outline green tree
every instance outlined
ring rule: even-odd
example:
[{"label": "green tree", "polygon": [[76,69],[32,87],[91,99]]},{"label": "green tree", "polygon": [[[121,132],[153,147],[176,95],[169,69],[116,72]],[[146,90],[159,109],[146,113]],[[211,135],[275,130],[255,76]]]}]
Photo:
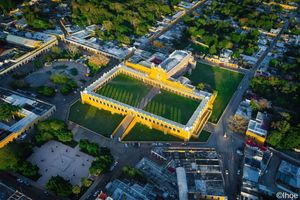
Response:
[{"label": "green tree", "polygon": [[81,139],[79,142],[79,146],[82,151],[87,153],[93,156],[97,156],[99,153],[99,145],[96,143],[92,143],[90,142],[86,139]]},{"label": "green tree", "polygon": [[80,194],[81,190],[81,189],[78,185],[74,185],[76,186],[73,186],[72,191],[73,194],[78,195]]},{"label": "green tree", "polygon": [[41,143],[46,142],[53,139],[57,139],[59,141],[64,142],[68,142],[72,141],[73,137],[73,136],[72,132],[68,130],[66,125],[63,121],[52,119],[51,120],[47,120],[39,123],[37,126],[38,133],[35,135],[35,139],[37,143]]},{"label": "green tree", "polygon": [[24,79],[18,79],[20,80],[15,80],[11,83],[11,87],[15,90],[20,89],[28,89],[30,86],[28,82]]},{"label": "green tree", "polygon": [[63,85],[61,84],[65,84],[71,79],[65,74],[61,74],[57,73],[52,75],[51,74],[50,79],[51,81],[56,84]]},{"label": "green tree", "polygon": [[209,48],[209,52],[211,55],[215,55],[217,52],[216,46],[214,45],[213,45]]},{"label": "green tree", "polygon": [[38,175],[39,167],[38,169],[37,165],[33,165],[30,163],[26,161],[22,161],[24,162],[19,163],[17,167],[17,170],[16,171],[24,176],[31,178],[36,178]]},{"label": "green tree", "polygon": [[132,167],[126,166],[125,165],[122,169],[122,172],[127,178],[137,180],[135,181],[139,181],[145,183],[147,180],[144,174],[140,171],[139,170]]},{"label": "green tree", "polygon": [[0,148],[0,170],[13,170],[17,167],[21,157],[21,153],[18,148],[18,146],[14,143],[10,143],[8,144],[2,148]]},{"label": "green tree", "polygon": [[63,178],[64,177],[59,176],[55,176],[50,178],[46,185],[47,189],[55,193],[57,196],[62,197],[69,197],[72,193],[72,187],[71,183]]},{"label": "green tree", "polygon": [[197,85],[197,89],[202,90],[206,89],[205,88],[205,84],[204,83],[200,83]]},{"label": "green tree", "polygon": [[86,188],[91,186],[92,182],[90,179],[86,178],[82,178],[81,181],[82,186],[85,187],[86,187]]},{"label": "green tree", "polygon": [[89,170],[92,175],[96,175],[96,176],[100,175],[100,174],[105,172],[109,169],[113,162],[113,157],[110,155],[102,155],[98,157],[93,161]]},{"label": "green tree", "polygon": [[37,69],[39,69],[43,66],[42,65],[41,61],[37,60],[35,60],[33,64],[35,65],[33,66]]},{"label": "green tree", "polygon": [[7,103],[0,103],[0,120],[5,121],[7,121],[14,117],[21,109],[21,107],[17,106]]},{"label": "green tree", "polygon": [[277,67],[280,63],[278,59],[271,59],[269,63],[269,66],[272,67]]},{"label": "green tree", "polygon": [[62,53],[62,49],[61,48],[57,46],[53,46],[52,48],[51,46],[51,52],[58,55]]},{"label": "green tree", "polygon": [[42,94],[41,95],[50,97],[55,95],[55,89],[53,87],[47,86],[41,86],[36,89],[36,90],[38,94]]}]

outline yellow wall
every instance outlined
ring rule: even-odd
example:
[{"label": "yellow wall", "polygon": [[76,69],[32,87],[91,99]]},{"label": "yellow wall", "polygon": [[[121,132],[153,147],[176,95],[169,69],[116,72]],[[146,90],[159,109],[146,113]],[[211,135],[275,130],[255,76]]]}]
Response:
[{"label": "yellow wall", "polygon": [[125,138],[130,132],[135,125],[137,121],[136,118],[134,118],[127,128],[124,132],[122,136],[121,135],[121,139],[122,141],[124,137]]},{"label": "yellow wall", "polygon": [[4,139],[0,141],[0,148],[4,147],[6,145],[10,142],[11,142],[21,135],[21,132],[17,132],[19,133],[13,133],[9,135],[9,136]]},{"label": "yellow wall", "polygon": [[202,196],[201,199],[208,200],[227,200],[227,197],[221,196],[216,196],[209,195],[205,196]]},{"label": "yellow wall", "polygon": [[165,121],[159,119],[140,112],[137,112],[122,106],[122,105],[111,102],[101,98],[90,96],[91,95],[85,93],[81,93],[81,97],[82,103],[86,103],[95,107],[106,110],[110,111],[113,114],[130,115],[135,116],[135,121],[145,125],[149,127],[150,128],[154,128],[166,133],[170,134],[176,137],[178,137],[184,140],[189,140],[191,136],[191,132],[183,130],[183,129],[174,125],[166,123]]},{"label": "yellow wall", "polygon": [[[22,128],[22,129],[17,132],[12,133],[2,140],[0,142],[0,148],[1,148],[8,144],[8,143],[13,141],[19,137],[25,132],[31,129],[34,125],[40,121],[45,119],[51,115],[55,110],[55,108],[52,108],[42,116],[41,116],[33,121],[33,122],[23,127]],[[20,112],[20,113],[17,114],[22,117],[26,117],[25,115]]]},{"label": "yellow wall", "polygon": [[[130,124],[128,128],[123,135],[128,134],[131,129],[136,122],[140,123],[147,126],[152,129],[153,128],[182,139],[186,141],[190,139],[191,136],[198,137],[198,131],[202,129],[205,124],[210,116],[214,101],[217,95],[216,91],[210,98],[208,102],[203,109],[201,114],[199,114],[197,118],[192,125],[190,130],[186,130],[177,125],[171,124],[154,116],[151,116],[146,113],[138,110],[140,109],[133,110],[131,106],[126,107],[122,105],[117,102],[115,103],[108,99],[107,100],[101,97],[99,97],[82,92],[81,97],[82,103],[86,103],[95,107],[109,111],[113,114],[115,113],[127,116],[129,115],[134,116],[134,123]],[[126,65],[130,67],[143,72],[147,72],[148,76],[144,76],[129,70],[126,70],[126,68],[121,68],[109,77],[97,87],[100,87],[106,83],[111,79],[121,73],[137,79],[142,81],[145,83],[171,92],[185,97],[197,100],[201,100],[201,97],[193,93],[193,90],[180,83],[169,80],[166,73],[163,69],[155,67],[148,68],[141,65],[135,64],[125,61]]]},{"label": "yellow wall", "polygon": [[285,9],[288,10],[296,10],[297,8],[298,7],[286,4],[282,4],[275,2],[270,2],[269,5],[276,5],[280,6]]},{"label": "yellow wall", "polygon": [[[193,91],[191,88],[187,87],[179,82],[172,81],[167,78],[169,78],[166,72],[161,68],[153,66],[150,68],[137,64],[132,63],[128,61],[125,61],[125,65],[136,70],[141,71],[147,74],[148,74],[149,78],[147,77],[142,77],[126,70],[123,70],[122,72],[140,80],[142,79],[144,80],[151,81],[151,85],[157,86],[156,85],[158,84],[161,88],[166,89],[166,86],[172,87],[172,90],[176,90],[182,94],[182,95],[186,96],[188,94],[183,94],[186,93],[192,93]],[[195,94],[193,98],[199,99],[198,98]],[[188,95],[190,96],[192,95],[190,94]]]},{"label": "yellow wall", "polygon": [[260,144],[264,144],[266,139],[265,137],[262,137],[248,130],[247,129],[246,134],[247,136],[253,139],[256,139],[254,140]]}]

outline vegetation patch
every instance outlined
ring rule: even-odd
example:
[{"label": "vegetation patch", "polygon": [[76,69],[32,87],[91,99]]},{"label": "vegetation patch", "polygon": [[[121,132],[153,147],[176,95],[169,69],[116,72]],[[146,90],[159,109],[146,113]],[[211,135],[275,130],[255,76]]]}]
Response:
[{"label": "vegetation patch", "polygon": [[[90,141],[86,139],[82,139],[79,143],[80,150],[92,156],[96,157],[96,160],[93,161],[89,169],[90,173],[93,175],[99,175],[102,173],[107,171],[113,163],[114,159],[110,151],[110,149],[103,147],[98,147],[100,146],[96,143],[90,142]],[[87,184],[82,184],[85,185]]]},{"label": "vegetation patch", "polygon": [[101,24],[104,31],[99,29],[95,32],[97,36],[104,40],[116,40],[120,42],[125,44],[129,44],[132,42],[130,38],[134,35],[141,36],[146,34],[151,26],[159,19],[163,16],[171,14],[171,10],[168,4],[160,1],[144,0],[129,0],[120,2],[115,0],[104,0],[100,1],[88,0],[80,1],[76,0],[72,0],[71,3],[72,15],[73,21],[80,26],[84,26],[94,24]]},{"label": "vegetation patch", "polygon": [[47,189],[55,193],[55,195],[59,196],[60,197],[67,197],[71,195],[72,193],[72,183],[71,185],[70,181],[66,180],[62,177],[58,175],[54,177],[52,177],[50,178],[46,185]]},{"label": "vegetation patch", "polygon": [[144,174],[139,170],[135,168],[127,166],[125,166],[122,168],[122,172],[124,176],[128,179],[134,180],[142,183],[146,183],[147,181],[147,180]]},{"label": "vegetation patch", "polygon": [[13,142],[12,142],[0,149],[0,171],[11,171],[22,174],[22,175],[32,179],[37,180],[40,176],[38,172],[39,170],[37,166],[32,164],[27,161],[26,160],[26,159],[30,153],[31,154],[32,150],[31,146],[26,144],[17,144]]},{"label": "vegetation patch", "polygon": [[[139,123],[137,123],[130,132],[123,140],[124,141],[133,141],[131,142],[137,141],[135,142],[142,141],[155,141],[160,142],[158,141],[171,142],[183,142],[183,140],[168,134],[166,134],[161,131],[155,129],[151,129],[146,126]],[[211,134],[209,132],[203,131],[202,131],[199,136],[198,138],[191,138],[190,142],[206,142],[209,138]]]},{"label": "vegetation patch", "polygon": [[150,90],[150,87],[144,84],[143,82],[131,77],[122,74],[120,75],[119,75],[109,82],[103,87],[98,90],[97,91],[98,94],[111,98],[118,101],[132,106],[137,107],[141,101],[146,95]]},{"label": "vegetation patch", "polygon": [[91,56],[87,62],[87,64],[89,68],[91,74],[94,74],[100,71],[100,69],[106,66],[109,62],[110,61],[109,58],[103,55],[99,54],[94,54],[96,55]]},{"label": "vegetation patch", "polygon": [[174,121],[182,124],[186,124],[198,106],[200,102],[169,92],[162,90],[161,92],[154,97],[146,107],[145,110],[152,113],[163,117]]},{"label": "vegetation patch", "polygon": [[212,89],[218,92],[217,97],[214,103],[213,110],[212,114],[209,120],[214,123],[216,123],[222,114],[234,93],[238,88],[238,86],[244,75],[240,73],[235,72],[217,67],[201,63],[197,63],[196,69],[192,73],[192,74],[187,77],[192,81],[193,85],[197,85],[200,83],[208,84]]},{"label": "vegetation patch", "polygon": [[53,87],[47,86],[39,86],[36,90],[37,93],[41,95],[50,97],[55,95],[55,89]]},{"label": "vegetation patch", "polygon": [[63,143],[70,142],[73,140],[73,135],[71,131],[69,130],[68,129],[66,124],[62,121],[54,119],[50,119],[39,123],[37,126],[38,133],[36,135],[35,133],[34,139],[36,143],[36,144],[41,145],[51,140],[55,139]]},{"label": "vegetation patch", "polygon": [[18,113],[21,109],[21,107],[13,105],[8,103],[2,102],[0,100],[0,121],[8,121],[18,114]]},{"label": "vegetation patch", "polygon": [[68,94],[78,87],[77,82],[70,78],[70,77],[63,73],[55,73],[57,74],[53,74],[50,76],[50,80],[54,83],[58,85],[60,85],[60,92],[64,95]]},{"label": "vegetation patch", "polygon": [[69,120],[80,125],[89,129],[106,137],[110,137],[112,133],[117,127],[119,125],[123,118],[123,116],[115,114],[112,114],[108,111],[102,110],[104,109],[100,110],[98,108],[91,106],[87,104],[83,104],[79,101],[77,101],[70,109]]}]

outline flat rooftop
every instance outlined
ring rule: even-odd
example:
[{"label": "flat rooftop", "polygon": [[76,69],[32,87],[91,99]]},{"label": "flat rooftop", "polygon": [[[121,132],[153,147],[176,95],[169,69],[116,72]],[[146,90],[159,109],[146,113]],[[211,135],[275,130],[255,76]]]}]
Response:
[{"label": "flat rooftop", "polygon": [[131,50],[125,47],[119,47],[118,45],[111,42],[104,41],[97,39],[99,38],[92,37],[92,36],[95,31],[96,25],[91,25],[82,30],[77,31],[66,37],[66,41],[67,40],[86,46],[95,50],[98,51],[108,54],[118,59],[125,59],[125,57],[129,54]]},{"label": "flat rooftop", "polygon": [[180,50],[177,50],[175,51],[171,54],[170,54],[168,58],[161,63],[160,64],[161,67],[168,72],[169,71],[179,64],[183,59],[189,55],[189,52]]},{"label": "flat rooftop", "polygon": [[191,199],[197,198],[193,195],[206,195],[225,196],[224,187],[224,182],[222,172],[221,162],[219,159],[219,154],[212,148],[181,147],[172,147],[166,148],[160,147],[152,148],[152,152],[154,155],[158,155],[162,157],[168,162],[170,167],[174,168],[183,167],[186,172],[188,191],[191,195]]},{"label": "flat rooftop", "polygon": [[55,106],[39,100],[29,97],[23,95],[13,91],[3,88],[0,87],[0,103],[3,102],[13,105],[22,107],[21,108],[21,112],[24,117],[13,124],[8,124],[1,122],[0,123],[0,129],[2,129],[2,134],[8,134],[8,132],[12,132],[11,133],[20,131],[22,128],[27,126],[33,122],[38,118],[42,116],[49,111],[55,109]]},{"label": "flat rooftop", "polygon": [[0,183],[0,200],[6,200],[10,199],[15,200],[30,200],[32,199],[28,197],[22,193],[18,191],[17,190],[10,187],[1,182]]}]

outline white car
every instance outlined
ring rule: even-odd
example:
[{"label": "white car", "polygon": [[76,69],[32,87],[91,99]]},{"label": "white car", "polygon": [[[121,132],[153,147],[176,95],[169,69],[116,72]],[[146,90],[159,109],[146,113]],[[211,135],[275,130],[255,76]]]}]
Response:
[{"label": "white car", "polygon": [[93,197],[95,197],[101,192],[97,190],[93,195]]},{"label": "white car", "polygon": [[242,151],[238,149],[236,152],[237,154],[243,156],[243,152]]},{"label": "white car", "polygon": [[115,161],[110,168],[110,171],[113,171],[116,166],[117,166],[118,162],[119,161]]}]

